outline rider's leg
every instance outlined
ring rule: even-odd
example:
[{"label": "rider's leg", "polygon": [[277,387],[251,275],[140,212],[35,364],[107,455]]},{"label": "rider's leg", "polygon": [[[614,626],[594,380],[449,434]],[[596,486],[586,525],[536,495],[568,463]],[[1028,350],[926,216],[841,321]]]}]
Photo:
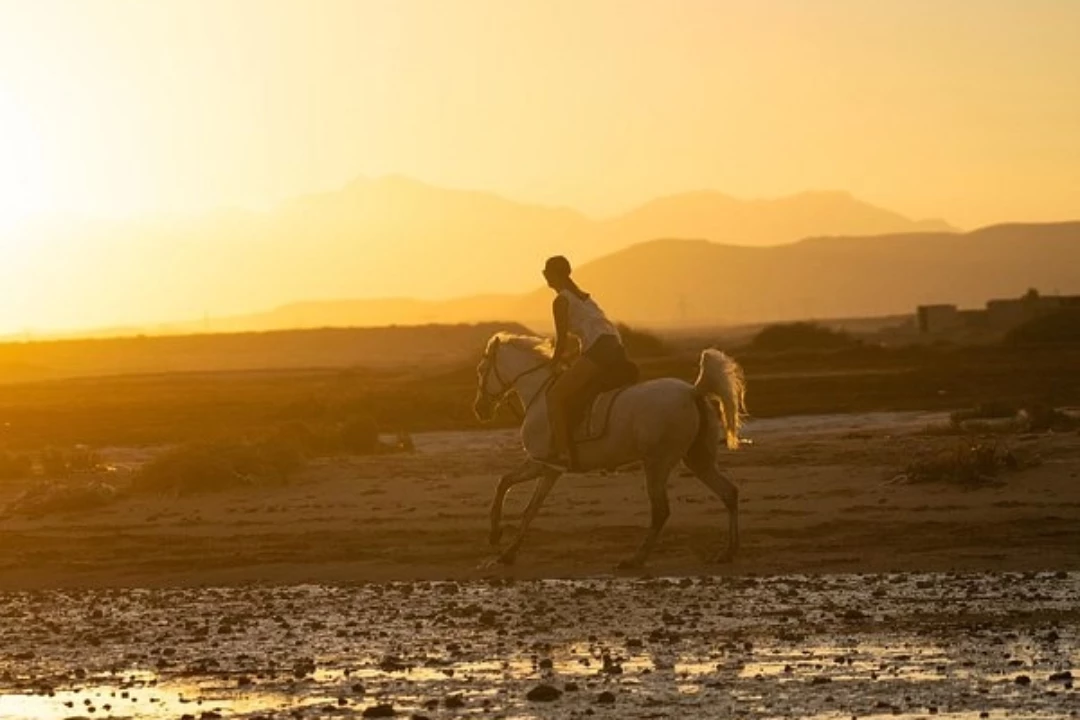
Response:
[{"label": "rider's leg", "polygon": [[571,398],[583,391],[599,370],[592,360],[583,356],[561,374],[553,384],[547,396],[548,415],[552,433],[554,456],[572,460],[572,446],[571,429],[568,424],[567,409]]}]

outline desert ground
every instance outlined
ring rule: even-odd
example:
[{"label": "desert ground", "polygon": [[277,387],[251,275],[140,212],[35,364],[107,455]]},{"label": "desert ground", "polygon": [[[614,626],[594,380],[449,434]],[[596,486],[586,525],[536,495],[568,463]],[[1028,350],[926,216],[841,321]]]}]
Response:
[{"label": "desert ground", "polygon": [[[724,540],[725,516],[721,503],[691,476],[671,478],[672,517],[647,571],[623,574],[614,568],[640,541],[649,517],[640,470],[563,477],[555,488],[514,567],[486,568],[488,508],[495,480],[522,457],[513,429],[416,433],[414,452],[313,460],[290,483],[175,496],[132,495],[103,505],[44,514],[17,512],[25,484],[4,483],[0,502],[10,508],[0,523],[0,612],[4,613],[0,717],[302,717],[316,716],[489,717],[849,717],[854,716],[1061,717],[1079,709],[1069,678],[1080,657],[1080,432],[950,433],[947,413],[884,412],[755,419],[745,427],[746,446],[722,459],[741,489],[742,550],[733,564],[715,565],[708,559]],[[961,479],[915,473],[922,458],[956,458],[975,445],[1006,459],[992,475]],[[108,476],[120,482],[158,449],[102,448]],[[511,492],[506,508],[510,530],[528,497],[528,485]]]},{"label": "desert ground", "polygon": [[[639,468],[564,477],[550,496],[513,567],[488,567],[488,510],[496,480],[522,459],[510,412],[482,430],[468,411],[476,379],[472,367],[306,368],[118,375],[0,384],[0,718],[492,717],[501,718],[1063,717],[1079,710],[1071,681],[1080,660],[1080,442],[1075,348],[931,348],[736,355],[748,372],[750,415],[741,450],[721,454],[725,469],[740,487],[741,551],[732,564],[710,562],[726,537],[726,515],[719,500],[684,472],[671,478],[672,516],[647,569],[632,573],[614,569],[640,543],[650,515]],[[643,363],[644,375],[692,378],[699,339],[683,353]],[[505,518],[508,539],[530,494],[527,484],[510,492]],[[412,437],[406,452],[370,452],[375,430],[382,430],[384,451],[402,430]]]},{"label": "desert ground", "polygon": [[[711,574],[1080,569],[1080,435],[1076,431],[976,436],[937,432],[948,420],[942,413],[880,413],[855,415],[809,416],[751,421],[744,431],[749,445],[721,457],[741,489],[742,549],[733,565],[711,565],[707,559],[723,544],[727,518],[718,499],[686,472],[677,472],[669,484],[673,513],[648,570],[654,575]],[[314,459],[292,482],[189,495],[134,495],[103,506],[40,515],[14,512],[23,484],[5,483],[0,500],[10,508],[0,527],[0,563],[5,588],[209,585],[241,583],[338,582],[475,579],[487,576],[476,567],[487,558],[488,510],[497,476],[515,467],[523,455],[514,430],[422,433],[414,436],[415,453]],[[632,553],[648,524],[649,510],[639,469],[562,477],[544,506],[514,567],[496,571],[500,578],[582,577],[614,573],[617,562]],[[904,477],[912,458],[947,456],[974,444],[991,445],[1015,458],[1015,468],[975,484]],[[110,469],[104,476],[129,474],[155,452],[154,448],[101,450]],[[510,491],[506,519],[511,526],[530,495],[530,484]]]}]

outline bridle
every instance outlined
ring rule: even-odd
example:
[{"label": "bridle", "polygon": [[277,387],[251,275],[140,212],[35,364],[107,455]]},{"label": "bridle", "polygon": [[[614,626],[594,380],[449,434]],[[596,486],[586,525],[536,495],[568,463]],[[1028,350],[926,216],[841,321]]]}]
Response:
[{"label": "bridle", "polygon": [[[509,380],[504,379],[499,371],[496,359],[496,354],[500,345],[496,343],[491,347],[490,351],[485,353],[483,358],[487,363],[480,385],[480,391],[485,400],[497,407],[504,402],[506,398],[515,388],[516,383],[523,378],[548,366],[549,362],[544,362],[520,372]],[[494,393],[489,392],[487,387],[489,378],[493,371],[495,380],[500,384],[500,389]],[[523,416],[515,407],[511,408],[520,420]],[[529,408],[525,406],[525,413]]]}]

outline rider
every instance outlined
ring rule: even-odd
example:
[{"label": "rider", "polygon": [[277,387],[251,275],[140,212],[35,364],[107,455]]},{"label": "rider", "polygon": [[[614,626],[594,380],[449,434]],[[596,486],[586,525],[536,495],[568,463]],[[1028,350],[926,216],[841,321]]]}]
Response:
[{"label": "rider", "polygon": [[547,259],[543,272],[546,282],[557,294],[553,302],[553,312],[556,331],[556,344],[551,362],[553,369],[557,368],[567,344],[567,334],[573,334],[580,339],[582,353],[574,363],[557,377],[547,394],[547,407],[553,442],[553,456],[544,462],[573,470],[577,465],[567,414],[567,405],[575,395],[582,392],[601,371],[628,361],[619,332],[590,295],[579,288],[571,277],[571,265],[564,256],[555,256]]}]

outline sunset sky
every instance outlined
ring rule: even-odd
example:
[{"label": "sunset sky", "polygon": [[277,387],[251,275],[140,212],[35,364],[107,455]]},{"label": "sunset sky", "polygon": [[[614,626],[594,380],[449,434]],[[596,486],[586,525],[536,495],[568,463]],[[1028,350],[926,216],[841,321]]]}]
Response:
[{"label": "sunset sky", "polygon": [[663,1],[659,0],[320,0],[1,1],[0,13],[0,223],[33,212],[75,212],[107,216],[200,210],[231,205],[263,207],[290,196],[339,187],[358,175],[403,174],[445,185],[493,190],[520,200],[572,205],[592,214],[613,213],[659,194],[706,187],[748,198],[835,187],[915,217],[942,216],[965,228],[1007,219],[1062,219],[1080,213],[1080,3],[1063,0],[874,0]]},{"label": "sunset sky", "polygon": [[[964,229],[1006,220],[1056,220],[1080,217],[1080,3],[1067,0],[452,0],[69,0],[0,0],[0,249],[7,258],[41,252],[14,239],[11,228],[36,215],[110,218],[203,213],[221,207],[266,208],[298,195],[337,189],[359,176],[404,175],[438,185],[493,191],[517,200],[574,207],[597,217],[613,214],[660,195],[707,187],[742,198],[773,197],[807,190],[839,189],[914,218],[941,217]],[[30,275],[9,264],[7,278]]]}]

